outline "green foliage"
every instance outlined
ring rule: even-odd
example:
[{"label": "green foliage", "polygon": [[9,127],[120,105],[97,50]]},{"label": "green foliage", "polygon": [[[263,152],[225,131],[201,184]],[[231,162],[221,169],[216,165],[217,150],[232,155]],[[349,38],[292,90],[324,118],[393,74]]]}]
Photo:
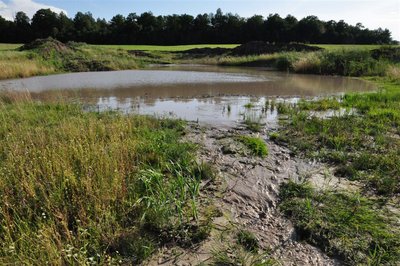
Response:
[{"label": "green foliage", "polygon": [[355,194],[338,192],[320,191],[316,191],[308,183],[300,184],[290,182],[281,186],[280,195],[282,200],[280,207],[283,211],[294,223],[298,232],[302,238],[313,244],[317,245],[329,253],[340,257],[348,263],[352,265],[380,265],[384,264],[393,265],[399,264],[400,252],[400,232],[396,224],[396,220],[382,210],[376,202]]},{"label": "green foliage", "polygon": [[264,157],[268,155],[268,149],[266,144],[264,140],[258,137],[242,136],[241,136],[237,138],[248,147],[253,154],[260,157]]},{"label": "green foliage", "polygon": [[0,204],[0,264],[113,264],[120,260],[130,263],[138,263],[147,257],[164,241],[186,244],[207,234],[197,222],[199,213],[197,203],[201,178],[210,178],[210,171],[206,165],[195,162],[193,145],[179,140],[183,130],[180,121],[154,119],[146,117],[121,115],[114,112],[99,113],[83,112],[80,105],[62,104],[44,104],[28,102],[14,103],[15,97],[4,96],[0,108],[0,193],[2,200]]}]

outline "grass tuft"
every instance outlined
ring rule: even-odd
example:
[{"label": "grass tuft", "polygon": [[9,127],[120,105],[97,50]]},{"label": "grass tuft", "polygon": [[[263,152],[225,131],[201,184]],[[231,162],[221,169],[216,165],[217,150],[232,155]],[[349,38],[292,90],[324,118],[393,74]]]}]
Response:
[{"label": "grass tuft", "polygon": [[268,154],[268,149],[266,144],[263,139],[262,139],[258,137],[242,136],[238,137],[238,138],[242,143],[246,145],[247,149],[248,147],[252,153],[257,156],[262,157],[266,157]]},{"label": "grass tuft", "polygon": [[321,248],[332,255],[338,256],[349,264],[356,265],[395,265],[400,262],[400,233],[396,220],[381,208],[377,202],[355,194],[340,192],[316,191],[308,183],[300,184],[291,182],[281,187],[280,196],[282,200],[280,207],[285,214],[293,221],[300,237]]}]

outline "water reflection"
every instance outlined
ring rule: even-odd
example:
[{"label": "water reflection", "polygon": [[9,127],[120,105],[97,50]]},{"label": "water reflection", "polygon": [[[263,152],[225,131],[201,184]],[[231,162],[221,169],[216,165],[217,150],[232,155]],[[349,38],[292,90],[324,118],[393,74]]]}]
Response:
[{"label": "water reflection", "polygon": [[256,112],[262,121],[270,123],[276,119],[276,110],[265,110],[265,103],[276,97],[286,100],[295,100],[301,97],[309,97],[335,95],[353,91],[366,91],[376,89],[373,85],[358,79],[339,77],[308,75],[300,75],[249,68],[231,68],[195,66],[171,66],[152,70],[82,73],[78,73],[4,81],[0,82],[0,88],[11,90],[28,90],[34,99],[45,101],[52,101],[61,99],[71,101],[78,101],[91,106],[100,111],[111,109],[142,114],[177,117],[189,120],[221,125],[230,124],[242,120],[249,111],[243,106],[252,101],[254,107],[251,111]]}]

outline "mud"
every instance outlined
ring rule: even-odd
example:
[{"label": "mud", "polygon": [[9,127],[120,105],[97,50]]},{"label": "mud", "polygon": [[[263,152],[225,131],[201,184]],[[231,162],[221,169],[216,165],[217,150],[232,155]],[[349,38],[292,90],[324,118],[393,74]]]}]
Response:
[{"label": "mud", "polygon": [[[340,261],[329,257],[319,249],[300,240],[291,222],[282,215],[278,209],[279,199],[279,188],[282,183],[287,182],[291,179],[298,181],[309,179],[317,188],[326,189],[359,189],[358,184],[336,178],[332,174],[335,170],[316,162],[310,162],[295,157],[288,148],[277,144],[269,139],[268,134],[274,129],[268,128],[257,135],[265,140],[269,150],[269,155],[265,158],[251,156],[249,152],[235,140],[235,136],[242,135],[256,135],[241,126],[231,128],[202,127],[195,124],[191,124],[186,138],[200,146],[198,157],[200,161],[209,163],[218,169],[221,183],[210,187],[203,187],[203,197],[212,199],[215,205],[221,210],[224,215],[214,219],[211,234],[207,240],[198,245],[186,250],[178,248],[171,249],[166,247],[159,252],[147,265],[186,265],[211,264],[214,252],[235,242],[234,237],[221,237],[226,232],[243,228],[253,233],[259,241],[261,249],[268,251],[268,257],[276,260],[278,264],[285,265],[341,265]],[[231,255],[235,256],[235,250],[231,250]]]}]

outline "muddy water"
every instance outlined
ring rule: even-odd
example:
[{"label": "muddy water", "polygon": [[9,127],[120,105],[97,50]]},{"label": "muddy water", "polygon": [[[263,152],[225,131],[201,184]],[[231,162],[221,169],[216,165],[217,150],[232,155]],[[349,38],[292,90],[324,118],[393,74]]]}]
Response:
[{"label": "muddy water", "polygon": [[[48,100],[60,98],[66,98],[82,102],[98,110],[116,109],[125,112],[132,112],[142,114],[154,114],[160,116],[171,116],[210,124],[229,125],[249,116],[266,121],[273,121],[277,115],[275,110],[264,111],[265,102],[277,97],[279,101],[294,101],[300,97],[311,97],[342,94],[346,92],[357,91],[366,91],[376,89],[372,85],[361,80],[349,78],[290,74],[253,68],[233,68],[202,66],[172,66],[165,67],[156,66],[148,70],[77,73],[1,81],[0,89],[23,91],[29,91],[35,99]],[[250,101],[255,107],[250,110],[244,107]]]}]

